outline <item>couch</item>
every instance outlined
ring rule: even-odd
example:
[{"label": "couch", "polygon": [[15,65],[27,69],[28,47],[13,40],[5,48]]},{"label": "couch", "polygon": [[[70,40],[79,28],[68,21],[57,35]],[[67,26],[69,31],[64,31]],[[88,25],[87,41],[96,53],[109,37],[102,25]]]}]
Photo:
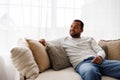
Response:
[{"label": "couch", "polygon": [[[11,54],[11,59],[15,67],[18,71],[20,75],[18,79],[19,80],[82,80],[79,74],[77,74],[71,65],[68,57],[65,53],[65,52],[59,44],[60,43],[53,42],[49,42],[48,40],[47,45],[49,46],[45,47],[40,43],[36,40],[26,39],[19,39],[17,44],[13,49],[12,47]],[[120,60],[120,41],[119,39],[117,40],[100,40],[98,44],[103,48],[107,56],[106,55],[106,59],[119,60]],[[102,80],[119,80],[114,78],[106,76],[104,76],[103,75]]]}]

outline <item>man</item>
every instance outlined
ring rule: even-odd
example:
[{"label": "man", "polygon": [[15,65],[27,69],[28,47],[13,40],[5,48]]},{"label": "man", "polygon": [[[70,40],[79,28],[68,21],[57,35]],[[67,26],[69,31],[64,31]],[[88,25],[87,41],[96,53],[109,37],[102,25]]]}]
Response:
[{"label": "man", "polygon": [[[66,52],[69,57],[71,63],[76,71],[76,72],[80,74],[83,80],[101,80],[101,76],[103,75],[112,77],[120,79],[120,61],[114,60],[107,60],[103,59],[105,58],[105,53],[100,46],[98,46],[96,42],[93,38],[89,37],[82,37],[81,34],[83,31],[84,24],[83,23],[81,20],[74,20],[70,28],[70,36],[72,37],[66,37],[55,41],[57,41],[61,43],[61,45]],[[46,43],[44,39],[41,39],[40,41],[44,46],[45,44]]]}]

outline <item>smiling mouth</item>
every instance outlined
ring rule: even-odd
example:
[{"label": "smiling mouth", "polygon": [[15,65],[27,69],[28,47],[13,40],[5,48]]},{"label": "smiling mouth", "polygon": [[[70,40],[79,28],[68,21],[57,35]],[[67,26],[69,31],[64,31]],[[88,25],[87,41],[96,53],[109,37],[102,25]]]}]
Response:
[{"label": "smiling mouth", "polygon": [[75,33],[75,31],[70,31],[70,33]]}]

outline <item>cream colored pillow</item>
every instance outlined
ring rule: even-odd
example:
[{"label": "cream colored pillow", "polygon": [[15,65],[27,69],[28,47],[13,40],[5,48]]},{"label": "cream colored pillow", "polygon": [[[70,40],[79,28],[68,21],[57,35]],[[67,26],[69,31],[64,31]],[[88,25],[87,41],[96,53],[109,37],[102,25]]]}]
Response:
[{"label": "cream colored pillow", "polygon": [[107,46],[108,51],[107,54],[107,58],[109,59],[116,60],[120,60],[120,39],[116,40],[100,40],[99,43],[100,46]]},{"label": "cream colored pillow", "polygon": [[49,68],[50,66],[49,58],[46,51],[44,46],[39,42],[35,40],[33,40],[27,39],[27,41],[29,44],[30,45],[30,49],[31,49],[35,60],[38,65],[38,66],[40,70],[40,72],[42,72]]},{"label": "cream colored pillow", "polygon": [[11,51],[11,58],[13,63],[19,72],[23,75],[28,79],[34,80],[39,74],[39,69],[33,57],[31,50],[27,47],[14,47]]}]

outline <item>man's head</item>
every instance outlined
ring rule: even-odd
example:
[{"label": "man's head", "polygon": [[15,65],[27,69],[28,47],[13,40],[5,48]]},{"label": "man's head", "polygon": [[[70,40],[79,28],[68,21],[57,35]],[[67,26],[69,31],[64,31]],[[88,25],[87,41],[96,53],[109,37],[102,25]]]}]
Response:
[{"label": "man's head", "polygon": [[70,35],[74,38],[79,38],[81,34],[83,31],[84,24],[83,23],[81,20],[74,20],[70,28]]}]

